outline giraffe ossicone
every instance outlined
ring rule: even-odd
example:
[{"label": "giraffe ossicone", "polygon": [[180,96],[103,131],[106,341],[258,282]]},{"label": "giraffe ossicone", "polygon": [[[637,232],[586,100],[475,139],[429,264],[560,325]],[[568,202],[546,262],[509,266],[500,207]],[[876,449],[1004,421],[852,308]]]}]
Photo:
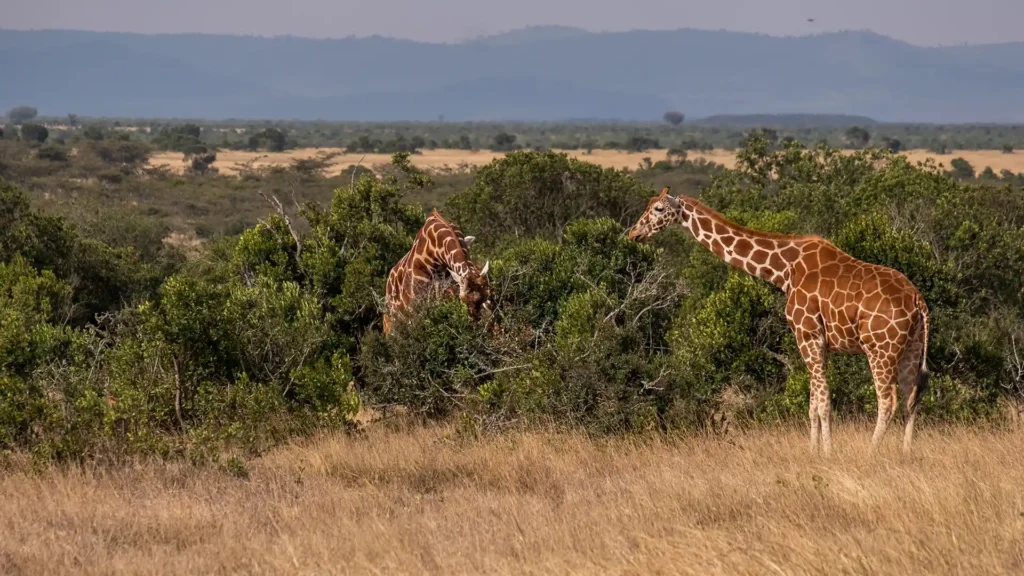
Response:
[{"label": "giraffe ossicone", "polygon": [[737,225],[694,198],[671,196],[667,187],[649,201],[646,211],[628,232],[629,239],[642,242],[669,225],[682,225],[700,243],[729,265],[774,284],[787,294],[786,317],[811,377],[809,409],[811,450],[831,451],[831,409],[826,374],[828,353],[866,354],[875,384],[879,412],[870,448],[876,449],[896,413],[898,388],[906,413],[903,448],[910,451],[916,416],[927,382],[928,307],[918,289],[900,271],[855,259],[822,237],[814,235],[791,235],[760,232]]},{"label": "giraffe ossicone", "polygon": [[[488,277],[489,261],[479,270],[470,258],[468,248],[476,237],[463,235],[462,231],[434,209],[414,238],[413,246],[391,270],[387,278],[385,294],[384,334],[390,334],[395,317],[399,316],[417,299],[427,294],[432,286],[447,274],[458,287],[458,297],[467,307],[472,317],[478,321],[485,313],[489,314],[493,305]],[[446,295],[455,295],[454,290],[446,290]]]}]

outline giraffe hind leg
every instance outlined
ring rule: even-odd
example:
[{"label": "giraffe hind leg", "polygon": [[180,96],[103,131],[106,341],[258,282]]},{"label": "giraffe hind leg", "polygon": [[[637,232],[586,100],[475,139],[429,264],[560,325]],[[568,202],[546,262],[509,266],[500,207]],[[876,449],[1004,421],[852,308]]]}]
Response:
[{"label": "giraffe hind leg", "polygon": [[905,453],[910,452],[913,436],[916,417],[926,382],[922,375],[922,355],[925,349],[923,338],[916,334],[900,361],[898,378],[899,386],[899,395],[903,403],[905,414],[905,427],[903,449]]},{"label": "giraffe hind leg", "polygon": [[875,385],[878,408],[876,425],[871,442],[871,452],[875,452],[879,445],[894,417],[897,405],[896,391],[897,371],[897,358],[894,354],[874,352],[868,354],[869,363]]}]

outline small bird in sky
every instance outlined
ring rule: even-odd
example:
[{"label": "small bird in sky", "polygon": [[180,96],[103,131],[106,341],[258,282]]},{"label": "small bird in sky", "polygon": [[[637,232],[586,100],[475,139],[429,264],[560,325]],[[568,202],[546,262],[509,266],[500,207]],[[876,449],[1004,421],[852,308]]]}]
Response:
[{"label": "small bird in sky", "polygon": [[807,21],[811,23],[813,23],[815,20],[815,18],[807,18]]}]

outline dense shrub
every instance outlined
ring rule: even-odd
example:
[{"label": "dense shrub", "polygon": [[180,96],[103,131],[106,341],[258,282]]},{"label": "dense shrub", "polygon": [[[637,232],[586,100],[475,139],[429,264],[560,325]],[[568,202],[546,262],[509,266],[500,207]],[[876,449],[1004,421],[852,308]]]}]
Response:
[{"label": "dense shrub", "polygon": [[169,150],[187,153],[195,153],[207,150],[207,145],[201,140],[202,128],[195,124],[181,124],[183,125],[167,126],[159,130],[152,140],[152,144],[159,149]]},{"label": "dense shrub", "polygon": [[408,324],[402,322],[387,340],[374,335],[364,340],[360,358],[364,390],[376,401],[401,403],[428,414],[445,414],[457,409],[492,415],[544,416],[605,431],[657,427],[663,398],[642,382],[652,382],[670,368],[658,352],[665,348],[667,332],[682,290],[673,273],[658,267],[656,249],[626,241],[615,220],[577,220],[567,227],[563,243],[530,239],[513,244],[493,259],[497,328],[489,332],[469,322],[464,306],[457,301],[427,302]]},{"label": "dense shrub", "polygon": [[33,123],[26,123],[21,125],[20,131],[22,140],[26,142],[41,144],[45,142],[49,136],[49,132],[45,125]]},{"label": "dense shrub", "polygon": [[[922,290],[931,310],[931,387],[923,402],[928,419],[966,421],[995,417],[1006,400],[1024,401],[1024,192],[1013,174],[999,179],[959,181],[937,165],[912,163],[886,149],[864,149],[851,154],[821,146],[810,150],[769,130],[746,135],[736,170],[690,162],[676,149],[666,159],[635,172],[615,171],[571,159],[562,153],[515,151],[475,172],[475,183],[454,193],[443,207],[449,217],[477,239],[473,259],[489,258],[495,307],[492,324],[474,322],[457,299],[438,297],[422,302],[384,339],[378,331],[388,270],[408,251],[425,211],[405,201],[434,199],[433,181],[411,165],[409,152],[394,154],[392,165],[330,181],[342,183],[327,203],[276,202],[296,182],[322,184],[323,162],[274,172],[253,171],[232,186],[259,186],[274,212],[252,226],[237,223],[237,236],[214,240],[187,262],[164,242],[171,228],[155,217],[126,216],[127,207],[78,216],[78,225],[32,208],[23,192],[7,184],[0,186],[0,450],[28,450],[43,460],[162,454],[214,459],[224,449],[257,453],[293,435],[324,427],[344,427],[362,401],[384,406],[399,404],[428,419],[468,414],[483,423],[544,420],[611,434],[643,429],[722,428],[744,420],[767,422],[806,417],[809,380],[784,317],[784,295],[768,284],[728,267],[679,228],[661,232],[648,246],[627,241],[623,232],[638,217],[652,186],[680,182],[733,221],[766,232],[822,234],[856,257],[902,270]],[[154,171],[144,186],[137,184],[144,151],[135,142],[105,138],[80,144],[82,154],[144,189],[167,181],[178,189],[206,186],[221,176],[195,174],[178,177]],[[833,355],[828,369],[833,405],[842,417],[874,417],[875,395],[865,358]],[[0,149],[0,167],[25,175],[60,167],[36,154]]]},{"label": "dense shrub", "polygon": [[626,172],[607,169],[571,158],[565,153],[517,151],[480,168],[473,186],[452,196],[447,204],[453,218],[465,228],[490,232],[481,241],[490,243],[507,236],[558,238],[570,221],[582,217],[610,217],[623,225],[640,214],[649,194],[648,188],[630,177]]},{"label": "dense shrub", "polygon": [[397,323],[391,337],[385,338],[375,331],[363,341],[359,364],[363,368],[361,389],[368,399],[379,405],[401,404],[429,416],[444,416],[459,408],[464,408],[485,378],[481,375],[492,371],[499,360],[495,347],[484,330],[472,321],[464,305],[455,298],[441,301],[424,300],[411,311],[409,320]]},{"label": "dense shrub", "polygon": [[250,136],[246,147],[250,150],[265,150],[275,152],[284,151],[287,147],[287,135],[283,130],[276,128],[266,128],[257,133]]}]

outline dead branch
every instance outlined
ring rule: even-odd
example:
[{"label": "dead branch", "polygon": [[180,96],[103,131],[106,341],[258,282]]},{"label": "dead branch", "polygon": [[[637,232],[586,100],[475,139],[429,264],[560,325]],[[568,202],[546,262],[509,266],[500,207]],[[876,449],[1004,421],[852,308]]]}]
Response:
[{"label": "dead branch", "polygon": [[294,228],[289,217],[285,211],[281,202],[274,196],[269,197],[261,191],[257,192],[273,207],[275,208],[282,217],[286,224],[296,245],[296,260],[299,260],[301,256],[302,245],[300,237]]},{"label": "dead branch", "polygon": [[350,189],[354,188],[355,179],[358,169],[366,155],[365,152],[355,166],[353,166],[350,184]]}]

